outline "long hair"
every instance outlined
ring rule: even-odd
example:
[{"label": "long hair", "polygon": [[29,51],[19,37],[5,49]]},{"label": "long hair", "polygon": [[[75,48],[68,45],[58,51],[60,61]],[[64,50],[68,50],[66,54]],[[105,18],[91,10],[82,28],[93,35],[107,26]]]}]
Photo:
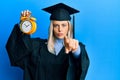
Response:
[{"label": "long hair", "polygon": [[[48,43],[47,48],[48,46],[48,51],[53,54],[55,54],[54,50],[55,38],[54,34],[53,33],[53,21],[51,20],[49,29],[48,33],[49,31],[48,35],[49,33],[48,39]],[[73,37],[73,33],[72,26],[69,20],[68,22],[68,31],[67,35],[70,39],[71,38]]]}]

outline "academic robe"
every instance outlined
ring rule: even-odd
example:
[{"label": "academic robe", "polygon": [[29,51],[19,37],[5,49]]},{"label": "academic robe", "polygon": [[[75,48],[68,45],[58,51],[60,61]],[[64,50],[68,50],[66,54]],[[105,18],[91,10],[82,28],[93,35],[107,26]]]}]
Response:
[{"label": "academic robe", "polygon": [[76,59],[72,52],[71,52],[68,54],[65,53],[65,47],[63,47],[57,56],[53,54],[50,53],[47,48],[47,43],[46,45],[47,40],[38,38],[31,38],[30,35],[24,34],[20,31],[19,26],[19,24],[16,24],[13,29],[8,40],[6,45],[6,49],[8,53],[10,60],[12,66],[17,66],[24,70],[24,80],[85,80],[85,79],[88,69],[90,61],[89,60],[88,55],[85,49],[85,45],[80,42],[79,44],[81,49],[80,55]]}]

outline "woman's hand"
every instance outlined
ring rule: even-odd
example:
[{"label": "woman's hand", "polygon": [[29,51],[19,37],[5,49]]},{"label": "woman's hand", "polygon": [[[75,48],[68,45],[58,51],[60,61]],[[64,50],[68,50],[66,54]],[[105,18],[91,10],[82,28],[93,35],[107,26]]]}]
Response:
[{"label": "woman's hand", "polygon": [[31,16],[31,12],[29,10],[25,10],[21,12],[21,17],[25,17],[29,18]]},{"label": "woman's hand", "polygon": [[74,52],[78,49],[79,44],[78,40],[76,40],[71,38],[67,38],[69,37],[65,36],[64,39],[65,50],[67,54],[71,51]]}]

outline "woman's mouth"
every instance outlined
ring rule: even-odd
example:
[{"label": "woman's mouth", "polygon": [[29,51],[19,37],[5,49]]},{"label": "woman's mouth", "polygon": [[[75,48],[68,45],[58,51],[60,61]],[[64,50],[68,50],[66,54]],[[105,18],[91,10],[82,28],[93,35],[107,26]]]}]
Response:
[{"label": "woman's mouth", "polygon": [[56,35],[61,36],[63,35],[63,33],[59,33]]}]

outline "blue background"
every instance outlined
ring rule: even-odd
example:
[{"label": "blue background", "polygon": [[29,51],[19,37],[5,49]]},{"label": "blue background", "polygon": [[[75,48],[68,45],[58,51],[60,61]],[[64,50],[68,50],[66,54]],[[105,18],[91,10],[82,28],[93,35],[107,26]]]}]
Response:
[{"label": "blue background", "polygon": [[86,75],[86,80],[120,80],[120,75],[119,77],[120,71],[120,62],[119,64],[120,58],[120,9],[120,1],[116,0],[2,0],[0,3],[0,52],[0,80],[23,80],[23,72],[20,68],[11,66],[10,63],[5,47],[5,45],[10,34],[13,28],[14,24],[19,22],[20,16],[20,11],[28,9],[32,12],[32,16],[36,17],[38,26],[36,33],[33,34],[32,37],[36,37],[47,38],[48,33],[49,21],[49,14],[41,10],[41,9],[54,4],[61,2],[65,3],[81,11],[81,12],[75,15],[76,16],[76,20],[75,29],[76,29],[75,34],[76,39],[77,39],[85,44],[90,60],[90,65],[87,76]]}]

